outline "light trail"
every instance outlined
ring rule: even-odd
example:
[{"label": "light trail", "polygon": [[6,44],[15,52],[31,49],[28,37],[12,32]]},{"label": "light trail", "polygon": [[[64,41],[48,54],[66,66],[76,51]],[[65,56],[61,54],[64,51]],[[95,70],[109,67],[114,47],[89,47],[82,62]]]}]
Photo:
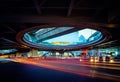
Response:
[{"label": "light trail", "polygon": [[[111,67],[113,66],[109,67],[111,66],[108,67],[108,66],[104,64],[105,65],[97,65],[97,62],[96,64],[92,64],[80,63],[79,64],[71,63],[60,62],[56,62],[60,64],[66,64],[64,65],[68,64],[66,65],[72,65],[83,66],[95,68],[102,68],[107,69],[120,70],[120,68],[118,67]],[[40,61],[43,63],[47,63],[45,62],[52,63],[57,63],[54,61]]]},{"label": "light trail", "polygon": [[[20,59],[15,58],[15,61],[18,62],[27,64],[31,64],[37,66],[46,68],[50,69],[55,70],[66,72],[67,72],[80,75],[84,76],[88,76],[94,78],[99,78],[111,80],[116,81],[120,81],[120,76],[115,75],[107,73],[101,72],[99,72],[94,69],[92,69],[92,68],[96,68],[96,69],[101,67],[99,66],[95,66],[87,65],[73,64],[61,62],[60,64],[60,62],[50,61],[46,60],[48,61],[40,60],[42,61],[37,61],[26,59],[28,60]],[[103,68],[108,69],[107,67],[103,67]],[[91,68],[87,68],[90,67],[91,67]],[[116,70],[115,68],[114,70]]]}]

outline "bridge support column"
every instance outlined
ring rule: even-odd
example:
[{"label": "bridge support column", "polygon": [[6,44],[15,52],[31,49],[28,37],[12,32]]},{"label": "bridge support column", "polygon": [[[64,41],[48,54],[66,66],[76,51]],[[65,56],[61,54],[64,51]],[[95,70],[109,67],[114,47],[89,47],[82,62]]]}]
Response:
[{"label": "bridge support column", "polygon": [[16,57],[22,57],[22,53],[18,52],[16,53]]},{"label": "bridge support column", "polygon": [[38,50],[34,49],[33,49],[30,51],[31,57],[38,57],[38,52],[37,54]]},{"label": "bridge support column", "polygon": [[100,49],[98,47],[96,54],[97,57],[101,56],[100,55]]}]

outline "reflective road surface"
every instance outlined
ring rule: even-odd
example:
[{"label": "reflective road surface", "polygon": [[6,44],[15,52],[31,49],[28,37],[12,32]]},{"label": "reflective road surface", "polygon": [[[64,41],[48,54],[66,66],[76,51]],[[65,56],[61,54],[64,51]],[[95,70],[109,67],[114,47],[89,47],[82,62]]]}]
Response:
[{"label": "reflective road surface", "polygon": [[16,58],[12,59],[0,59],[0,82],[120,82],[120,63],[118,62],[110,63],[106,62],[98,63],[85,62],[83,61],[81,62],[77,59],[51,59],[53,60],[45,59],[39,59],[19,58]]}]

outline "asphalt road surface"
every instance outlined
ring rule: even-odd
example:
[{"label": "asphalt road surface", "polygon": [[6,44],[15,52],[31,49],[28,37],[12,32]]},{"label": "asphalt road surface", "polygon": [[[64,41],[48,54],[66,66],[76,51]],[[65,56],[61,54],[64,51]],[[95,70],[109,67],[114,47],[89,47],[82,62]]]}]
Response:
[{"label": "asphalt road surface", "polygon": [[107,65],[97,63],[97,65],[86,63],[79,63],[75,60],[43,60],[39,61],[33,60],[27,60],[21,59],[17,58],[19,59],[15,59],[15,61],[7,59],[4,59],[0,60],[0,82],[119,82],[120,74],[119,64],[105,64]]}]

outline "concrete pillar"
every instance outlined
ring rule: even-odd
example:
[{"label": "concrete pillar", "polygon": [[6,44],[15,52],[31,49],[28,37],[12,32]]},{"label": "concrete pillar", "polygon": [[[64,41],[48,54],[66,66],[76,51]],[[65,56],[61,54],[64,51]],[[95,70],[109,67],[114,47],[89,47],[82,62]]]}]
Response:
[{"label": "concrete pillar", "polygon": [[96,49],[96,53],[98,53],[96,55],[97,57],[100,56],[100,49]]},{"label": "concrete pillar", "polygon": [[91,56],[95,56],[96,55],[96,51],[97,50],[93,49],[90,51],[92,52]]},{"label": "concrete pillar", "polygon": [[33,49],[29,52],[31,52],[31,56],[34,57],[38,57],[38,52],[37,54],[38,50],[34,49]]},{"label": "concrete pillar", "polygon": [[16,57],[22,57],[22,53],[18,52],[16,53]]}]

